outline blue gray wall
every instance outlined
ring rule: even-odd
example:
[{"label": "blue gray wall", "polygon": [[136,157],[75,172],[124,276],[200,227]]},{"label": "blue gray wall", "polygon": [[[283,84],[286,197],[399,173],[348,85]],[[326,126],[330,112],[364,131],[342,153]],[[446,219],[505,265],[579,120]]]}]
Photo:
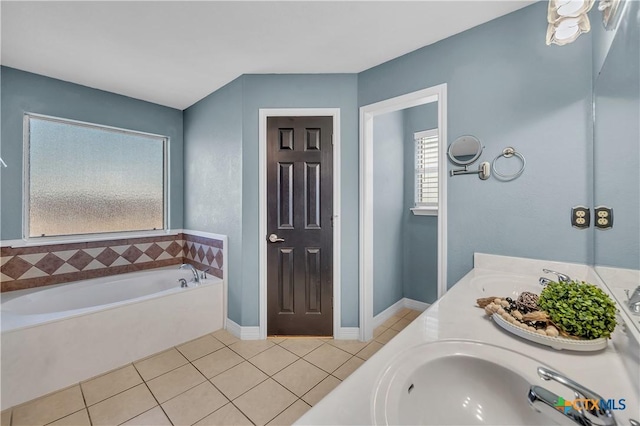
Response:
[{"label": "blue gray wall", "polygon": [[258,117],[260,108],[340,108],[341,132],[341,205],[342,209],[341,218],[342,234],[341,238],[342,284],[342,327],[356,327],[358,323],[358,140],[357,75],[332,74],[328,75],[244,75],[243,80],[243,135],[242,166],[243,170],[242,193],[243,216],[242,221],[243,238],[242,243],[242,290],[243,294],[242,325],[247,326],[258,325],[259,304],[258,243],[265,237],[258,234],[258,189],[259,185],[258,170]]},{"label": "blue gray wall", "polygon": [[461,134],[474,134],[487,147],[480,161],[491,160],[507,146],[513,146],[527,158],[527,171],[517,180],[505,183],[494,179],[483,181],[472,175],[448,177],[448,286],[453,285],[473,267],[473,253],[477,252],[588,263],[592,257],[591,234],[570,227],[569,212],[572,205],[591,203],[591,186],[587,170],[591,167],[591,40],[588,34],[563,47],[545,45],[546,3],[541,2],[375,67],[358,75],[358,105],[365,105],[443,83],[448,83],[448,133],[450,141]]},{"label": "blue gray wall", "polygon": [[236,323],[241,323],[242,302],[241,279],[243,267],[242,255],[242,76],[187,109],[184,113],[184,137],[185,189],[184,193],[185,207],[185,228],[228,235],[228,268],[227,272],[228,294],[228,317]]},{"label": "blue gray wall", "polygon": [[3,240],[22,239],[22,190],[23,116],[25,112],[35,113],[139,131],[169,136],[170,140],[170,228],[183,228],[183,130],[182,111],[111,93],[6,67],[1,67],[1,148],[0,155],[9,166],[1,170],[1,224],[0,235]]},{"label": "blue gray wall", "polygon": [[[187,169],[194,164],[201,168],[210,168],[204,172],[214,182],[203,182],[192,188],[199,175],[197,170],[188,172],[185,202],[187,217],[185,223],[191,229],[229,234],[229,318],[243,326],[257,326],[259,322],[259,244],[263,237],[259,235],[258,117],[260,108],[340,108],[341,131],[342,181],[342,213],[341,217],[342,231],[342,327],[358,326],[358,139],[357,90],[356,75],[245,75],[185,111],[185,157]],[[205,189],[208,184],[219,186],[215,191]],[[200,191],[204,191],[210,196],[201,198]]]},{"label": "blue gray wall", "polygon": [[374,316],[404,297],[430,304],[437,299],[437,230],[438,216],[416,216],[410,210],[414,205],[415,177],[415,149],[414,132],[438,128],[437,103],[431,103],[377,116],[373,119],[373,194],[373,223],[374,231],[373,266],[373,298]]},{"label": "blue gray wall", "polygon": [[[640,74],[640,3],[636,1],[626,2],[626,9],[614,38],[607,32],[600,30],[594,33],[594,55],[605,56],[598,74],[594,75],[595,122],[594,131],[594,205],[605,205],[614,208],[613,228],[608,230],[594,230],[595,265],[640,269]],[[604,43],[609,47],[604,54],[598,52]]]},{"label": "blue gray wall", "polygon": [[[242,265],[232,289],[241,301],[230,315],[243,326],[258,325],[258,184],[258,109],[265,108],[323,107],[341,108],[342,135],[342,327],[358,326],[358,107],[446,82],[448,86],[448,133],[451,138],[470,133],[478,136],[486,147],[480,161],[491,160],[507,146],[514,146],[527,157],[527,170],[519,179],[507,183],[496,180],[481,181],[475,176],[448,177],[449,266],[448,281],[451,286],[472,268],[473,253],[478,252],[588,263],[592,258],[591,234],[574,229],[569,225],[568,214],[571,205],[591,203],[591,143],[592,129],[590,116],[592,55],[590,35],[580,37],[575,43],[562,47],[545,45],[540,23],[546,20],[546,4],[539,3],[373,68],[357,75],[246,75],[242,77],[242,192],[241,255],[229,263]],[[408,298],[433,300],[433,288],[402,289]],[[199,229],[200,221],[189,221],[190,227]],[[426,289],[424,296],[413,291]]]},{"label": "blue gray wall", "polygon": [[374,117],[373,124],[373,307],[375,316],[399,300],[403,298],[403,254],[404,170],[405,166],[404,161],[404,112],[401,110]]},{"label": "blue gray wall", "polygon": [[[416,216],[409,210],[414,206],[415,176],[415,165],[414,154],[415,150],[414,133],[420,131],[437,128],[438,124],[437,111],[437,103],[431,103],[404,110],[404,198],[403,221],[403,295],[407,298],[427,303],[432,303],[437,299],[437,295],[438,221],[438,216]],[[446,143],[441,143],[441,149],[446,150]]]},{"label": "blue gray wall", "polygon": [[[610,48],[616,35],[619,25],[617,25],[608,30],[603,27],[602,20],[603,15],[596,6],[589,12],[589,17],[592,29],[591,33],[593,57],[592,66],[594,80],[599,73],[604,63]],[[619,13],[620,15],[619,22],[623,23],[630,18],[629,11],[635,1],[621,2]],[[625,19],[621,19],[624,14]]]}]

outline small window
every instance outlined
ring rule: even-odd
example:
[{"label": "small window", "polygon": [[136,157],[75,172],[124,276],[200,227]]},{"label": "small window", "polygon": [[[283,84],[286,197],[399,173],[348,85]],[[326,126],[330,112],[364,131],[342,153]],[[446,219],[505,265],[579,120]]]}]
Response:
[{"label": "small window", "polygon": [[412,210],[414,214],[431,215],[437,215],[439,194],[438,192],[439,180],[438,166],[439,158],[438,128],[419,132],[414,134],[415,146],[415,206]]},{"label": "small window", "polygon": [[25,114],[25,238],[156,230],[165,229],[167,213],[166,156],[168,139],[164,137],[92,124],[30,114]]}]

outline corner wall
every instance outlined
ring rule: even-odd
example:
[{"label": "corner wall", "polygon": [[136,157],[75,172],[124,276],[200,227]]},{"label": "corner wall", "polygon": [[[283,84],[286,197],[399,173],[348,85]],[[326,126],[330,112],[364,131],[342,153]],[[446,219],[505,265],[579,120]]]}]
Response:
[{"label": "corner wall", "polygon": [[190,107],[184,111],[185,141],[184,157],[185,161],[185,226],[189,229],[228,235],[228,282],[228,317],[233,321],[240,324],[244,303],[242,293],[242,271],[245,266],[242,256],[242,90],[243,77],[240,77]]},{"label": "corner wall", "polygon": [[[616,37],[610,40],[601,67],[594,76],[594,167],[593,179],[594,206],[604,205],[613,208],[613,228],[605,230],[595,229],[593,242],[595,252],[593,261],[594,265],[640,270],[640,170],[640,2],[628,1],[621,4],[619,23],[615,31],[606,32],[601,28],[594,32],[594,58],[598,55],[597,49],[609,38],[612,32]],[[600,18],[597,14],[593,19]]]},{"label": "corner wall", "polygon": [[448,286],[452,285],[473,268],[473,253],[477,252],[583,263],[588,263],[592,258],[591,232],[573,229],[569,222],[570,207],[576,205],[589,205],[592,199],[590,173],[592,159],[591,86],[591,40],[589,34],[566,46],[546,46],[544,39],[546,24],[546,3],[540,2],[358,74],[358,105],[365,105],[443,83],[448,83],[448,143],[460,135],[471,134],[477,136],[486,147],[479,161],[492,161],[506,146],[513,146],[527,158],[526,172],[519,178],[510,182],[502,182],[494,178],[483,182],[473,175],[448,177]]},{"label": "corner wall", "polygon": [[373,120],[373,276],[373,313],[376,315],[403,298],[403,222],[404,200],[404,152],[404,112],[401,110],[376,116]]}]

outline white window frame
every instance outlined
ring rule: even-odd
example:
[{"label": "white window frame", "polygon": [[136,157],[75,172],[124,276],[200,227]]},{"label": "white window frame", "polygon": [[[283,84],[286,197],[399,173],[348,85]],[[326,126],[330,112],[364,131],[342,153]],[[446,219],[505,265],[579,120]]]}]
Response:
[{"label": "white window frame", "polygon": [[439,138],[439,130],[435,128],[414,133],[414,173],[413,177],[414,191],[414,207],[410,209],[414,215],[425,215],[434,216],[438,215],[440,197],[439,194],[439,183],[435,190],[438,191],[438,202],[434,203],[419,203],[419,188],[417,176],[420,170],[418,168],[417,159],[418,141],[425,138],[437,138],[438,154],[436,157],[436,166],[438,174],[438,183],[441,178],[441,172],[439,169],[439,161],[441,145]]},{"label": "white window frame", "polygon": [[[58,242],[65,243],[106,240],[110,239],[165,235],[172,233],[169,227],[170,219],[170,210],[169,206],[170,194],[169,146],[170,138],[166,136],[116,127],[27,112],[23,116],[23,195],[22,208],[23,212],[22,229],[23,240],[27,245],[38,244],[50,244]],[[30,139],[30,118],[61,123],[76,126],[80,126],[121,133],[158,139],[162,141],[164,155],[163,156],[163,228],[154,230],[124,231],[51,236],[30,236],[29,232],[30,218],[30,207],[29,203],[30,197],[30,153],[29,149]]]}]

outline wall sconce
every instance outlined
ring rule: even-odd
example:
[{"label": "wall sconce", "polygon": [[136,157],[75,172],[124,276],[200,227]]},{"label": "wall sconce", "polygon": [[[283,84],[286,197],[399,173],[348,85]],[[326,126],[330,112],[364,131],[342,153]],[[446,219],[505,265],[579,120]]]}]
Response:
[{"label": "wall sconce", "polygon": [[[575,41],[581,34],[589,32],[591,28],[589,19],[587,14],[593,6],[595,0],[549,0],[548,7],[548,26],[546,40],[546,45],[555,44],[561,46]],[[599,11],[603,12],[603,25],[606,30],[612,30],[617,24],[617,18],[620,14],[619,12],[623,7],[624,0],[600,0],[598,7]]]},{"label": "wall sconce", "polygon": [[600,0],[598,7],[598,11],[599,10],[603,12],[603,24],[606,30],[611,30],[616,26],[617,22],[617,18],[619,15],[617,12],[623,8],[619,6],[624,0]]},{"label": "wall sconce", "polygon": [[587,14],[593,6],[595,0],[550,0],[548,8],[548,26],[546,40],[546,45],[555,44],[561,46],[573,42],[582,34],[590,31],[591,27]]}]

